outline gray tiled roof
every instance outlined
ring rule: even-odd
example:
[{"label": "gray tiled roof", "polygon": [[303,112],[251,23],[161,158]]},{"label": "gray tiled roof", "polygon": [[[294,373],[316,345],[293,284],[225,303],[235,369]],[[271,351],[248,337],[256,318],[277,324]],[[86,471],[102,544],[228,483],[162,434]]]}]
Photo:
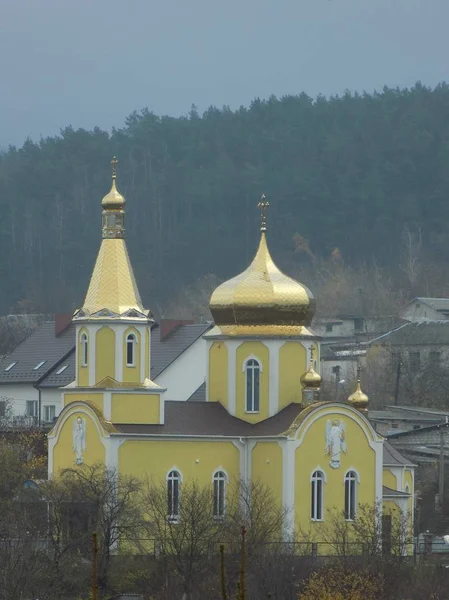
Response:
[{"label": "gray tiled roof", "polygon": [[392,345],[434,345],[432,344],[442,345],[449,344],[449,320],[440,320],[434,321],[410,322],[370,342],[380,344],[389,343]]},{"label": "gray tiled roof", "polygon": [[152,329],[151,336],[151,369],[150,378],[154,379],[179,356],[211,327],[210,323],[201,324],[181,325],[173,331],[162,341],[160,339],[161,328],[157,325]]},{"label": "gray tiled roof", "polygon": [[[36,383],[66,355],[72,350],[75,344],[75,328],[73,323],[56,338],[55,333],[55,322],[46,322],[21,343],[13,352],[0,361],[0,383],[20,383],[25,382]],[[46,361],[38,370],[33,370],[40,361]],[[8,371],[4,370],[13,362],[18,362]]]},{"label": "gray tiled roof", "polygon": [[[50,387],[61,387],[69,384],[75,380],[76,372],[76,355],[75,348],[73,348],[69,355],[66,356],[64,360],[54,367],[45,377],[40,384],[41,388]],[[57,372],[65,366],[67,367],[59,374]]]},{"label": "gray tiled roof", "polygon": [[383,445],[383,466],[394,466],[398,465],[403,466],[409,466],[413,464],[408,460],[387,442],[385,441]]},{"label": "gray tiled roof", "polygon": [[299,404],[292,403],[277,414],[270,418],[256,424],[250,424],[229,414],[219,402],[196,402],[170,401],[165,403],[165,423],[161,425],[129,424],[113,424],[120,432],[132,434],[211,436],[274,436],[285,432],[302,410]]},{"label": "gray tiled roof", "polygon": [[392,496],[399,497],[410,497],[410,493],[404,492],[397,490],[392,489],[386,486],[383,486],[382,493],[383,497],[394,497]]},{"label": "gray tiled roof", "polygon": [[198,388],[187,400],[188,401],[193,402],[191,401],[200,402],[205,402],[206,400],[206,384],[204,381]]},{"label": "gray tiled roof", "polygon": [[436,310],[444,312],[449,311],[449,298],[435,298],[417,297],[411,302],[419,301],[427,304]]}]

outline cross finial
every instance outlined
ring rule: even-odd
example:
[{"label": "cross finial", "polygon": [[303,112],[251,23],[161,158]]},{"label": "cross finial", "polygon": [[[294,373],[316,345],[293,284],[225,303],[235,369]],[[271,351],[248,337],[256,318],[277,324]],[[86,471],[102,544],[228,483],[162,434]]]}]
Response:
[{"label": "cross finial", "polygon": [[313,368],[313,365],[315,357],[315,347],[312,345],[310,349],[310,363]]},{"label": "cross finial", "polygon": [[268,200],[267,202],[265,194],[262,194],[261,198],[258,204],[258,207],[261,211],[261,230],[262,232],[266,231],[266,209],[270,206]]},{"label": "cross finial", "polygon": [[360,365],[361,364],[358,364],[357,369],[357,380],[360,384],[361,377],[361,373],[362,369]]},{"label": "cross finial", "polygon": [[114,156],[111,161],[112,175],[112,179],[115,180],[116,178],[118,161],[116,157]]}]

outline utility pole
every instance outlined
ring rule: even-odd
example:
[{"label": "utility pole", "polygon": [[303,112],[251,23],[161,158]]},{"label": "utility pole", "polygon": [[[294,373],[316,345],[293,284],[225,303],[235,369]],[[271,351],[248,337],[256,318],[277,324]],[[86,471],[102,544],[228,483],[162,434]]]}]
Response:
[{"label": "utility pole", "polygon": [[97,534],[94,532],[92,535],[92,600],[98,600],[98,549]]},{"label": "utility pole", "polygon": [[398,360],[396,372],[395,392],[394,395],[394,405],[396,406],[398,405],[399,389],[401,370],[401,359],[399,354],[398,356]]},{"label": "utility pole", "polygon": [[443,505],[444,487],[444,434],[446,427],[440,424],[440,448],[439,471],[439,503],[441,507]]}]

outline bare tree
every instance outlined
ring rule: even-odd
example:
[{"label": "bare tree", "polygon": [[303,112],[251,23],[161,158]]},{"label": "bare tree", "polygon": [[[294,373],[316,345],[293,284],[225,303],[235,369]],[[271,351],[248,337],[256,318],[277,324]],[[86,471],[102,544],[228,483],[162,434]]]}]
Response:
[{"label": "bare tree", "polygon": [[415,286],[418,280],[420,274],[421,266],[422,238],[422,229],[416,225],[411,229],[409,225],[405,223],[401,237],[401,259],[400,268],[406,275],[411,286]]}]

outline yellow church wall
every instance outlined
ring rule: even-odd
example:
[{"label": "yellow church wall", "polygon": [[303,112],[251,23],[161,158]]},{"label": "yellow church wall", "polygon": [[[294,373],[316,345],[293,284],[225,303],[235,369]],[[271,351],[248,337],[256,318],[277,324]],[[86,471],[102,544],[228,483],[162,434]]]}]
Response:
[{"label": "yellow church wall", "polygon": [[64,406],[76,401],[88,401],[93,404],[103,412],[104,412],[104,393],[94,393],[87,391],[83,393],[64,394]]},{"label": "yellow church wall", "polygon": [[276,501],[282,506],[283,460],[283,456],[282,449],[277,442],[257,442],[252,451],[251,458],[251,477],[253,482],[259,482],[265,486],[269,487]]},{"label": "yellow church wall", "polygon": [[[301,531],[309,531],[313,541],[322,541],[326,522],[330,517],[330,513],[340,513],[344,508],[344,495],[345,491],[344,478],[348,470],[355,470],[361,479],[357,486],[357,503],[374,505],[376,500],[375,491],[376,463],[375,451],[371,448],[364,431],[354,418],[343,412],[339,414],[325,414],[317,416],[306,432],[302,444],[296,449],[295,460],[295,522]],[[325,454],[327,420],[337,418],[344,423],[347,448],[347,454],[341,451],[341,462],[338,468],[331,467],[329,463],[329,456]],[[310,480],[312,472],[320,468],[325,474],[323,510],[323,522],[316,522],[311,520],[311,485]]]},{"label": "yellow church wall", "polygon": [[152,479],[156,484],[166,480],[166,476],[171,469],[176,467],[181,473],[184,483],[195,480],[201,485],[212,485],[212,475],[219,468],[224,470],[231,481],[239,478],[239,451],[231,442],[185,441],[178,440],[168,441],[127,440],[119,447],[119,469],[121,473],[144,479],[151,474]]},{"label": "yellow church wall", "polygon": [[135,423],[160,424],[160,394],[138,394],[112,393],[111,402],[111,421],[117,423]]},{"label": "yellow church wall", "polygon": [[383,472],[383,485],[395,490],[400,489],[398,485],[397,477],[394,475],[390,469],[384,469]]},{"label": "yellow church wall", "polygon": [[[248,422],[255,423],[269,418],[269,350],[261,341],[245,341],[237,348],[236,357],[236,412],[235,416]],[[260,381],[259,385],[260,391],[260,408],[259,412],[255,413],[246,412],[246,374],[244,368],[244,362],[253,355],[261,363]]]},{"label": "yellow church wall", "polygon": [[293,402],[301,403],[302,399],[302,389],[300,381],[300,377],[307,369],[307,352],[303,345],[296,340],[291,342],[287,342],[279,349],[279,411]]},{"label": "yellow church wall", "polygon": [[223,406],[227,407],[228,403],[228,352],[225,343],[220,341],[212,344],[209,350],[209,401],[220,402]]},{"label": "yellow church wall", "polygon": [[95,384],[107,377],[115,378],[115,333],[110,327],[104,326],[96,332],[96,342],[95,357],[96,361],[95,374]]},{"label": "yellow church wall", "polygon": [[53,466],[54,474],[57,475],[63,469],[76,467],[75,456],[73,449],[73,429],[75,420],[79,417],[85,419],[86,425],[86,449],[83,455],[84,463],[91,465],[96,463],[105,461],[105,449],[98,428],[98,424],[93,420],[96,418],[85,412],[74,409],[62,425],[58,438],[53,451]]},{"label": "yellow church wall", "polygon": [[89,369],[87,365],[85,366],[82,365],[82,355],[81,336],[85,333],[88,337],[88,358],[90,351],[90,343],[89,334],[86,328],[81,328],[78,334],[78,363],[77,367],[78,375],[77,380],[79,386],[84,387],[89,385]]},{"label": "yellow church wall", "polygon": [[149,360],[150,354],[150,341],[149,330],[147,327],[145,330],[145,350],[144,357],[145,355],[144,361],[145,359],[145,378],[149,379],[150,377],[150,364]]},{"label": "yellow church wall", "polygon": [[[134,383],[139,382],[141,378],[140,376],[141,354],[140,349],[142,340],[139,332],[133,327],[129,327],[125,332],[123,338],[123,382],[130,383]],[[135,345],[135,367],[127,366],[126,344],[126,340],[127,336],[131,333],[135,335],[137,341]]]}]

